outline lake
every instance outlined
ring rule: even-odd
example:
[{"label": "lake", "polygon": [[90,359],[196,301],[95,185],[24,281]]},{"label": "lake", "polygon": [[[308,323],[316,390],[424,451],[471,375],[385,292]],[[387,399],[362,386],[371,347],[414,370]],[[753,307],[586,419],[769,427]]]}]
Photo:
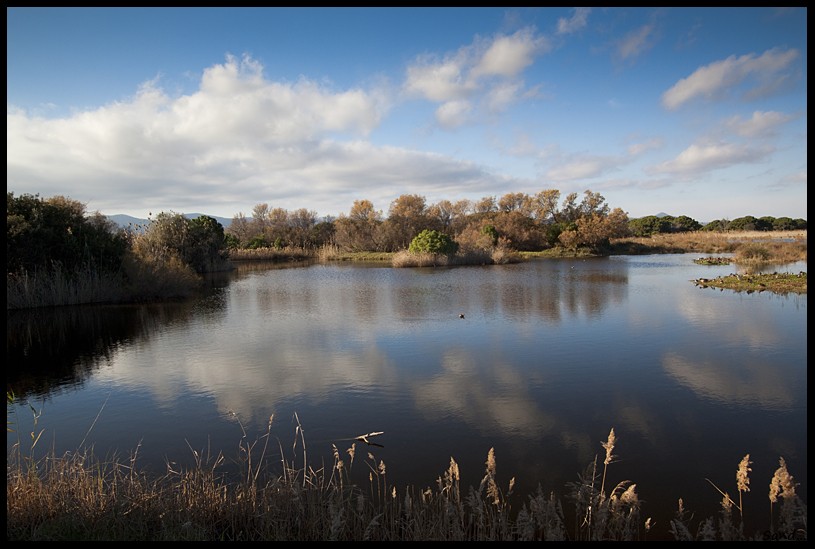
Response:
[{"label": "lake", "polygon": [[[240,264],[234,272],[213,277],[206,295],[182,302],[144,305],[69,307],[7,313],[7,386],[20,397],[8,412],[16,432],[7,434],[7,449],[20,440],[24,450],[38,412],[36,430],[45,429],[37,451],[61,453],[91,447],[99,458],[136,456],[143,469],[164,473],[168,464],[191,465],[194,451],[209,457],[223,452],[228,470],[242,440],[261,440],[273,415],[267,464],[279,468],[282,460],[302,466],[304,440],[310,466],[331,468],[333,445],[344,455],[357,435],[381,431],[370,447],[360,442],[352,472],[360,484],[368,484],[367,452],[385,465],[389,485],[434,488],[453,457],[460,467],[463,486],[479,486],[489,449],[495,448],[498,485],[505,491],[514,476],[513,508],[518,509],[538,486],[561,497],[568,520],[571,509],[567,488],[597,455],[602,468],[605,441],[612,427],[618,439],[605,486],[627,480],[636,483],[644,517],[656,522],[649,539],[665,539],[680,497],[697,520],[718,514],[721,496],[706,478],[735,498],[737,465],[748,452],[752,459],[751,491],[743,497],[748,534],[768,527],[770,480],[782,455],[806,502],[807,468],[807,295],[735,292],[694,286],[692,279],[737,273],[739,267],[694,265],[699,253],[586,259],[537,259],[514,265],[408,269],[360,263]],[[776,268],[785,272],[806,271],[806,261]]]}]

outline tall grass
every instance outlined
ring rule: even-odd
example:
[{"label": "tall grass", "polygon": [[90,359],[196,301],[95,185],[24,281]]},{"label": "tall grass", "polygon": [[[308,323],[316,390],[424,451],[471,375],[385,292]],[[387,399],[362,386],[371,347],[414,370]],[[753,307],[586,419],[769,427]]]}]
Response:
[{"label": "tall grass", "polygon": [[[635,484],[624,479],[606,493],[607,475],[616,441],[613,428],[605,444],[606,455],[600,475],[597,456],[577,481],[567,486],[574,518],[571,529],[561,500],[554,492],[544,493],[540,487],[516,509],[509,504],[516,479],[501,486],[494,449],[489,449],[480,485],[463,487],[458,463],[453,458],[432,486],[399,488],[389,482],[386,464],[374,454],[376,445],[364,446],[357,440],[343,451],[333,444],[333,463],[315,468],[309,462],[304,431],[296,415],[295,435],[290,449],[271,443],[272,416],[263,435],[251,441],[242,426],[238,450],[238,473],[226,473],[224,454],[204,455],[192,449],[193,463],[187,469],[168,462],[165,473],[155,478],[138,470],[138,449],[126,459],[97,460],[91,451],[80,450],[60,457],[52,455],[37,461],[22,447],[36,445],[40,437],[33,431],[29,443],[24,436],[9,451],[7,466],[7,541],[109,540],[168,541],[303,541],[318,540],[427,541],[646,540],[651,526],[651,518],[643,519]],[[795,493],[795,484],[783,460],[770,485],[770,530],[777,539],[806,539],[806,506]],[[731,514],[733,502],[727,496],[720,519],[706,519],[695,525],[682,506],[670,526],[675,539],[762,539],[760,534],[748,535]],[[749,470],[742,462],[737,475],[739,492],[746,491]]]},{"label": "tall grass", "polygon": [[612,252],[618,254],[640,254],[697,252],[707,254],[733,253],[736,262],[748,263],[762,261],[777,263],[790,263],[807,259],[807,231],[776,231],[770,232],[752,231],[730,232],[696,231],[679,233],[661,233],[648,237],[632,237],[616,239],[611,242]]},{"label": "tall grass", "polygon": [[448,255],[425,252],[416,253],[405,250],[394,253],[391,263],[393,267],[401,268],[408,267],[431,267],[465,265],[494,265],[517,263],[523,260],[521,254],[504,246],[497,246],[491,249],[464,249],[453,255]]},{"label": "tall grass", "polygon": [[117,274],[101,271],[87,267],[76,273],[69,273],[57,264],[50,269],[41,269],[30,272],[14,273],[7,273],[7,309],[15,309],[35,307],[71,305],[89,303],[115,302],[121,300],[125,294],[121,277]]},{"label": "tall grass", "polygon": [[266,247],[251,249],[231,249],[229,253],[230,260],[241,261],[259,260],[264,261],[296,261],[314,258],[317,252],[305,248],[290,246],[280,248],[272,247]]},{"label": "tall grass", "polygon": [[67,270],[57,263],[48,268],[7,274],[7,309],[15,309],[83,304],[130,302],[189,297],[202,286],[202,279],[175,255],[160,258],[137,249],[125,256],[120,271],[103,271],[87,266],[75,271]]}]

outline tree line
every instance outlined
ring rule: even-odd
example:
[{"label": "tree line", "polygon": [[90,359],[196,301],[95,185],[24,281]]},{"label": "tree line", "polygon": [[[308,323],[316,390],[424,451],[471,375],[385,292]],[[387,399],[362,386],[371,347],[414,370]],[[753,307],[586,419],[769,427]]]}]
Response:
[{"label": "tree line", "polygon": [[101,213],[87,214],[84,203],[62,196],[43,198],[35,194],[16,195],[7,191],[7,308],[16,308],[83,303],[134,301],[189,296],[200,285],[202,273],[231,268],[223,226],[213,218],[204,216],[189,220],[181,214],[165,212],[159,214],[144,227],[120,228]]},{"label": "tree line", "polygon": [[747,216],[731,220],[715,220],[704,225],[687,216],[649,216],[631,219],[619,208],[611,209],[601,194],[587,190],[583,194],[571,193],[563,197],[557,189],[547,189],[535,194],[509,193],[499,198],[488,196],[478,200],[440,201],[429,205],[423,195],[403,194],[392,202],[386,216],[367,199],[355,200],[348,213],[335,218],[318,218],[317,213],[306,209],[289,211],[262,203],[255,206],[249,217],[239,212],[226,230],[227,245],[234,249],[301,247],[318,248],[327,244],[335,245],[345,252],[393,252],[409,249],[412,242],[423,230],[449,236],[457,245],[458,250],[483,249],[502,245],[518,251],[538,251],[558,246],[571,249],[584,248],[600,253],[612,238],[693,231],[806,230],[806,220],[801,219]]},{"label": "tree line", "polygon": [[650,216],[630,220],[621,208],[611,208],[601,194],[588,190],[563,196],[557,189],[546,189],[535,194],[509,193],[501,197],[488,196],[478,200],[440,201],[429,205],[423,196],[407,193],[393,200],[386,215],[366,199],[355,200],[348,213],[320,219],[315,212],[303,208],[292,211],[262,203],[255,206],[250,217],[237,213],[227,230],[211,216],[190,219],[179,213],[161,212],[144,226],[119,228],[99,212],[89,214],[81,202],[62,196],[43,198],[38,195],[7,193],[7,280],[25,288],[23,277],[37,272],[40,283],[59,273],[61,281],[103,274],[133,296],[148,298],[177,294],[202,273],[230,269],[229,250],[260,248],[295,248],[314,251],[329,245],[346,252],[396,252],[454,254],[488,257],[495,251],[540,251],[555,247],[571,250],[585,249],[602,255],[614,238],[670,232],[748,230],[806,230],[806,220],[800,219],[746,216],[732,220],[718,220],[702,225],[688,216]]}]

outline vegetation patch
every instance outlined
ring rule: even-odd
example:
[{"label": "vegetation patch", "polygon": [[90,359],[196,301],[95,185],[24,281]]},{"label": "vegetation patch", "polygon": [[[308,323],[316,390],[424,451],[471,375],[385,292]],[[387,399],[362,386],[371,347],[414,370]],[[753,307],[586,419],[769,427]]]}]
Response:
[{"label": "vegetation patch", "polygon": [[693,281],[698,287],[709,287],[739,291],[744,291],[748,293],[756,292],[769,291],[782,294],[792,293],[807,294],[807,272],[796,273],[744,274],[732,274],[712,279],[698,278]]},{"label": "vegetation patch", "polygon": [[[396,486],[388,481],[386,464],[374,454],[382,446],[369,440],[381,431],[358,436],[344,452],[333,443],[333,462],[319,467],[306,466],[306,442],[299,419],[291,455],[273,460],[283,471],[267,469],[273,449],[268,445],[273,416],[263,437],[253,442],[241,438],[237,476],[224,472],[225,455],[206,457],[194,452],[196,465],[186,469],[168,461],[167,472],[157,478],[139,470],[135,453],[129,458],[100,463],[91,451],[79,450],[37,461],[32,455],[42,433],[36,427],[12,447],[7,458],[7,541],[516,541],[647,541],[656,521],[646,513],[635,483],[628,480],[612,482],[617,440],[613,427],[599,452],[566,488],[566,498],[540,488],[520,501],[514,497],[515,478],[499,479],[495,450],[489,449],[482,480],[477,487],[463,485],[458,463],[451,456],[448,467],[428,487]],[[674,518],[669,520],[668,533],[679,541],[807,540],[806,504],[796,491],[797,485],[782,456],[770,482],[768,524],[745,524],[743,513],[750,491],[750,453],[738,463],[734,496],[709,481],[722,498],[718,516],[699,519],[686,509],[680,497]],[[9,405],[15,399],[7,392]]]},{"label": "vegetation patch", "polygon": [[726,257],[719,257],[709,256],[695,259],[694,263],[702,265],[729,265],[732,260]]}]

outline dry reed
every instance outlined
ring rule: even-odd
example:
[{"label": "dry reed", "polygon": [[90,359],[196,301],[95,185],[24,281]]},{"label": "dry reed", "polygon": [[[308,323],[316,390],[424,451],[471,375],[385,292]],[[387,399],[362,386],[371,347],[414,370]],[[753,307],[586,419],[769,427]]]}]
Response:
[{"label": "dry reed", "polygon": [[[240,422],[238,474],[224,471],[224,455],[209,456],[192,449],[192,465],[187,468],[168,462],[165,473],[157,478],[138,471],[138,450],[126,460],[97,461],[89,450],[36,460],[22,449],[24,438],[12,448],[7,461],[7,541],[113,540],[160,541],[309,541],[313,540],[436,541],[646,540],[653,521],[640,519],[641,504],[634,483],[622,480],[606,495],[603,480],[598,491],[597,457],[577,483],[570,483],[576,518],[573,534],[569,535],[561,501],[554,493],[544,493],[540,487],[515,511],[509,503],[515,482],[511,479],[505,492],[500,489],[495,450],[489,449],[484,475],[478,487],[462,488],[460,468],[453,457],[434,488],[398,488],[388,482],[386,464],[374,454],[374,446],[367,454],[367,487],[353,479],[357,442],[344,451],[350,459],[347,465],[339,448],[332,444],[334,464],[316,469],[309,464],[304,430],[296,415],[295,436],[288,459],[281,443],[279,467],[273,467],[270,445],[272,416],[263,435],[251,442]],[[782,459],[770,485],[770,503],[783,507],[771,527],[775,539],[806,539],[806,507],[795,492],[795,484]],[[732,500],[725,495],[719,520],[703,519],[692,535],[692,516],[684,510],[682,500],[670,528],[676,540],[751,539],[732,520]],[[738,491],[747,492],[750,459],[746,457],[737,468]],[[605,443],[605,468],[614,463],[613,450],[617,442],[613,429]],[[28,443],[33,447],[40,440],[35,428]]]}]

